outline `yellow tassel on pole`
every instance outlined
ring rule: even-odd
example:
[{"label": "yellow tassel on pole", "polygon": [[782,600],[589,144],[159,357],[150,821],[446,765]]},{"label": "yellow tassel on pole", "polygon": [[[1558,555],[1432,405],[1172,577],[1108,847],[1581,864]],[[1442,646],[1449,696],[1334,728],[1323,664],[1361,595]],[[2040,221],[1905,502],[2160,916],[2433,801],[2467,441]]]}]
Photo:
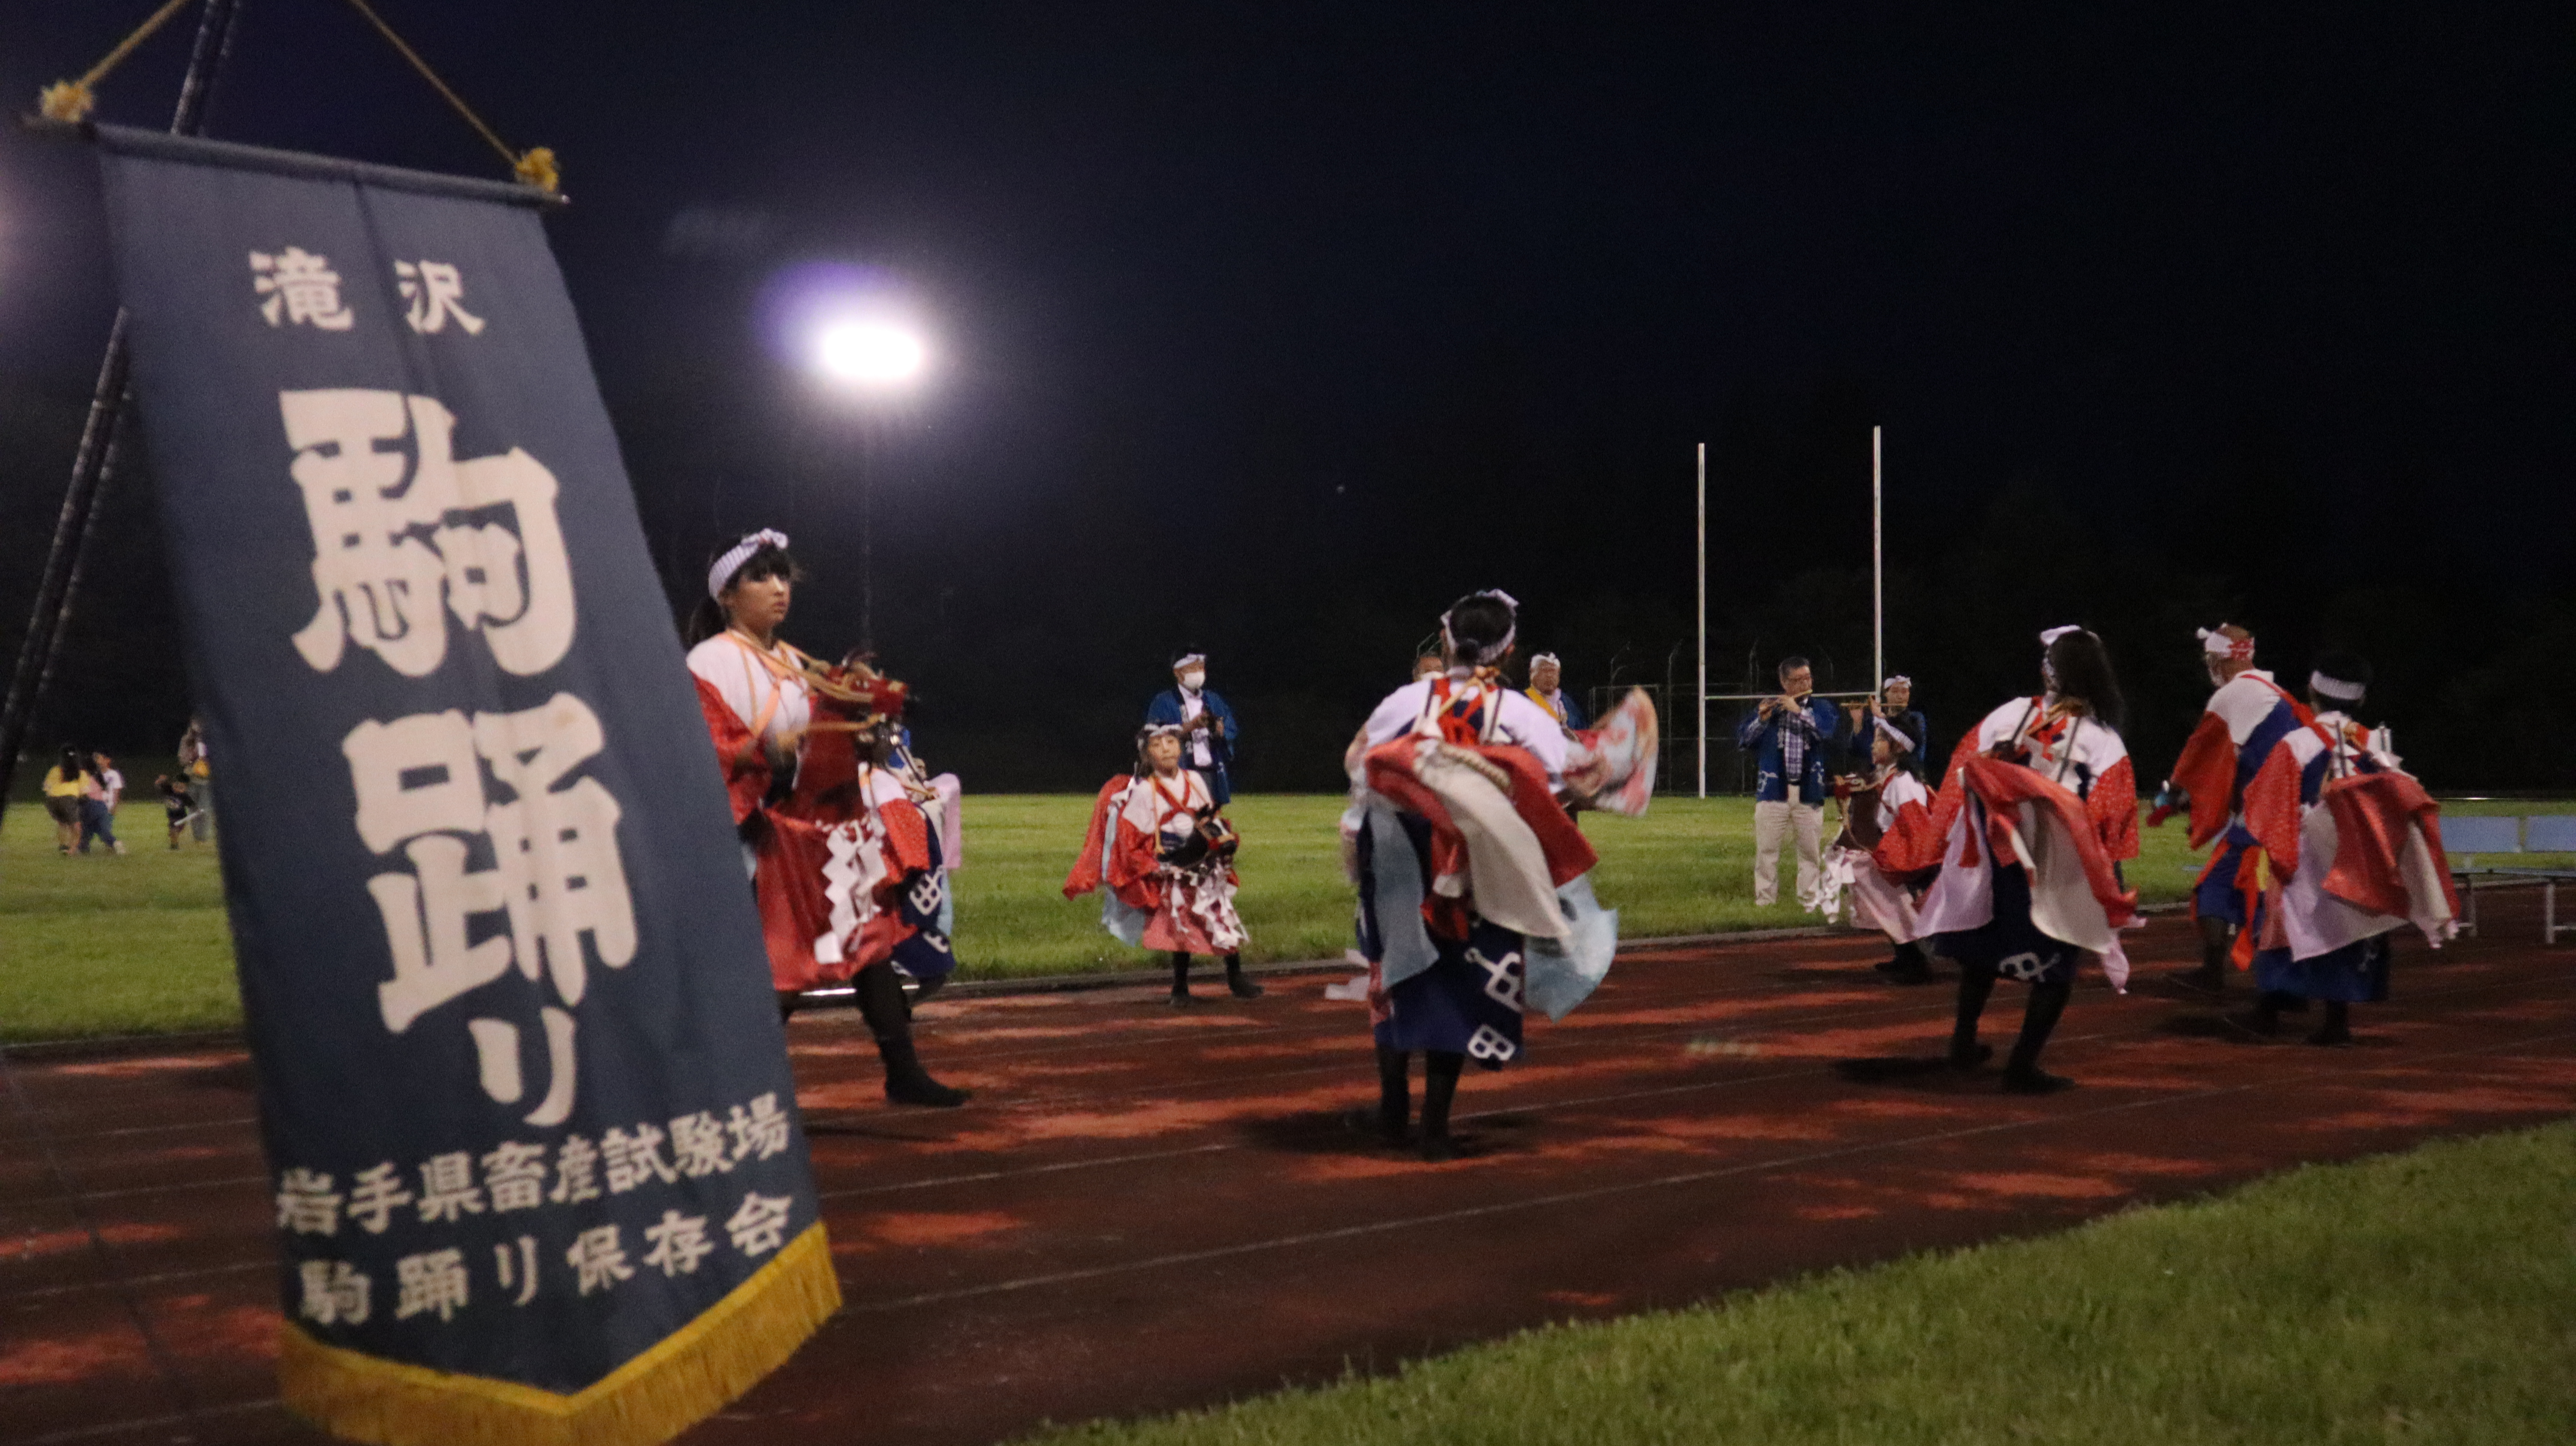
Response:
[{"label": "yellow tassel on pole", "polygon": [[289,1409],[338,1437],[385,1446],[658,1446],[737,1398],[792,1355],[841,1302],[824,1227],[818,1221],[780,1251],[774,1259],[696,1319],[582,1391],[568,1396],[500,1380],[438,1371],[322,1344],[291,1322],[281,1331],[280,1395]]},{"label": "yellow tassel on pole", "polygon": [[39,111],[46,119],[66,123],[77,123],[87,119],[96,106],[96,86],[140,44],[193,0],[167,0],[78,79],[60,82],[40,89]]}]

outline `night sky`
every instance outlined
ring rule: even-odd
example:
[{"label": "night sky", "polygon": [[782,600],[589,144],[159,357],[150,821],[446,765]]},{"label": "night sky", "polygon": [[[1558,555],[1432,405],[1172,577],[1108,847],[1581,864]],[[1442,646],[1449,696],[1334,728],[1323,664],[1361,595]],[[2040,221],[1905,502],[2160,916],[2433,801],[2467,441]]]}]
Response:
[{"label": "night sky", "polygon": [[[2576,631],[2570,585],[2576,13],[2561,5],[2172,7],[1165,5],[445,5],[383,0],[379,7],[515,145],[555,147],[573,205],[550,224],[675,602],[688,598],[716,541],[763,522],[792,531],[813,575],[788,635],[822,653],[856,642],[860,478],[876,491],[877,641],[922,691],[924,750],[978,786],[1084,786],[1112,768],[1173,647],[1199,644],[1246,719],[1253,786],[1332,786],[1337,745],[1457,592],[1504,585],[1579,685],[1658,680],[1689,632],[1692,443],[1712,442],[1713,675],[1727,685],[1791,648],[1819,653],[1838,687],[1866,678],[1868,426],[1887,427],[1892,647],[1946,733],[2029,681],[2037,625],[2091,621],[2133,673],[2145,753],[2189,725],[2194,622],[2251,621],[2294,675],[2319,643],[2362,645],[2393,675],[2389,705],[2465,781],[2576,782],[2566,683],[2532,677]],[[0,642],[14,649],[112,302],[91,158],[14,133],[0,146]],[[499,163],[337,0],[249,0],[211,134],[490,175]],[[183,715],[139,474],[117,497],[53,723],[137,745]],[[782,273],[814,261],[864,266],[930,325],[939,362],[915,401],[863,411],[810,386],[768,319]],[[16,107],[99,56],[147,4],[10,2],[0,13],[0,96]],[[105,119],[165,125],[193,14],[106,83]],[[2494,758],[2475,751],[2481,726],[2519,729]],[[2491,696],[2540,721],[2479,723]]]}]

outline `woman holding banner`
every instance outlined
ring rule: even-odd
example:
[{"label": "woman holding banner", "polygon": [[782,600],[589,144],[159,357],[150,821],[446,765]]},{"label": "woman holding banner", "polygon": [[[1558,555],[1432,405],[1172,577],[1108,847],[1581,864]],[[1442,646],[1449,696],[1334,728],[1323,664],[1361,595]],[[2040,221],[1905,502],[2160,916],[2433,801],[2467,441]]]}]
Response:
[{"label": "woman holding banner", "polygon": [[689,666],[719,759],[760,911],[782,1018],[797,1008],[803,990],[847,978],[885,1065],[887,1098],[898,1103],[952,1108],[970,1097],[931,1078],[918,1061],[898,966],[932,988],[955,968],[946,935],[945,858],[955,846],[906,782],[911,767],[896,768],[904,688],[862,664],[829,669],[777,637],[800,573],[782,533],[765,530],[746,536],[712,560],[706,593],[686,628]]}]

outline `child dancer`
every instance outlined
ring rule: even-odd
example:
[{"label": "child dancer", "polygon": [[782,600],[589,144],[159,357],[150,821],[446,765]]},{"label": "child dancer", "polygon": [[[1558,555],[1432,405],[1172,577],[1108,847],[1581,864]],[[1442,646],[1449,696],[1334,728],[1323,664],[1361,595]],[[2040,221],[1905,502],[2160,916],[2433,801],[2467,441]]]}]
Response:
[{"label": "child dancer", "polygon": [[1892,958],[1874,967],[1900,983],[1919,984],[1931,979],[1916,904],[1930,867],[1938,867],[1938,839],[1930,827],[1931,793],[1917,776],[1914,750],[1889,730],[1879,729],[1870,748],[1874,772],[1863,782],[1839,777],[1834,787],[1845,808],[1845,823],[1826,864],[1828,899],[1838,893],[1848,900],[1848,922],[1885,933],[1895,947]]},{"label": "child dancer", "polygon": [[1172,970],[1171,1005],[1190,1005],[1189,970],[1193,953],[1222,957],[1229,992],[1240,1000],[1261,997],[1264,988],[1242,975],[1241,951],[1249,939],[1233,901],[1240,884],[1232,865],[1238,837],[1219,811],[1205,773],[1182,767],[1183,728],[1175,724],[1149,724],[1137,734],[1138,763],[1132,775],[1112,779],[1101,789],[1081,854],[1063,886],[1069,900],[1108,883],[1102,925],[1121,942],[1169,954]]}]

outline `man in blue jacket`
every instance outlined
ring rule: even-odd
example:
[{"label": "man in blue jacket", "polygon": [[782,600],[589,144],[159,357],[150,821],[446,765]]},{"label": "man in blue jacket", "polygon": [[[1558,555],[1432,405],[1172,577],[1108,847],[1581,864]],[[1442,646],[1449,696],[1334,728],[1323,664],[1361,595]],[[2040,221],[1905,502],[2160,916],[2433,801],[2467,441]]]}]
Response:
[{"label": "man in blue jacket", "polygon": [[1184,765],[1204,775],[1215,803],[1222,808],[1231,798],[1230,770],[1239,733],[1235,715],[1223,698],[1206,687],[1206,659],[1203,653],[1187,650],[1172,661],[1176,687],[1157,695],[1149,705],[1146,721],[1149,725],[1171,725],[1183,728]]},{"label": "man in blue jacket", "polygon": [[1795,832],[1797,852],[1797,895],[1801,906],[1813,912],[1819,905],[1822,801],[1829,795],[1828,766],[1841,715],[1830,702],[1812,696],[1812,667],[1806,658],[1792,655],[1778,666],[1781,694],[1763,701],[1738,730],[1737,746],[1757,754],[1754,897],[1757,906],[1777,903],[1779,854],[1784,835]]}]

